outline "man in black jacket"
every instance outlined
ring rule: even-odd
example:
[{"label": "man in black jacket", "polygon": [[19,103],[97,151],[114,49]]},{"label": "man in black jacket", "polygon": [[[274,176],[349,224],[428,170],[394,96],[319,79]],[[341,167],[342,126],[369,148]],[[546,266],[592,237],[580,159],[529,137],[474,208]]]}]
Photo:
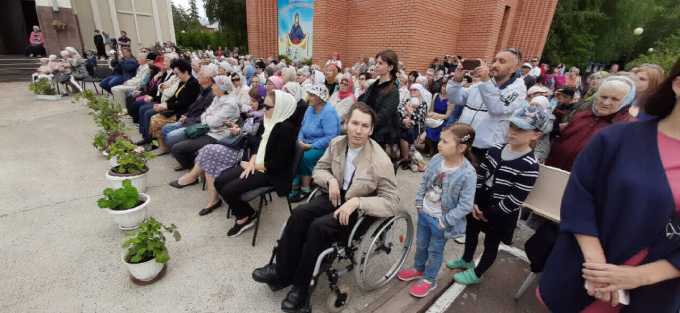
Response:
[{"label": "man in black jacket", "polygon": [[[142,134],[145,138],[136,144],[140,145],[146,145],[152,142],[152,138],[161,138],[161,128],[168,123],[174,122],[182,115],[187,112],[188,108],[196,99],[200,92],[200,86],[196,78],[192,76],[192,71],[191,66],[186,60],[178,59],[174,65],[174,74],[181,80],[174,95],[168,99],[165,103],[155,103],[153,109],[157,114],[153,115],[150,121],[148,134]],[[154,145],[147,148],[151,151],[159,147]]]}]

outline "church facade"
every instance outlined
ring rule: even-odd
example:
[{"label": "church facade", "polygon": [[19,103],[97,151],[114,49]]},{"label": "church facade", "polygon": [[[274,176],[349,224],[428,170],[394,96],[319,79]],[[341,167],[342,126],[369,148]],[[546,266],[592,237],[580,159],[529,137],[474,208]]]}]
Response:
[{"label": "church facade", "polygon": [[279,10],[282,2],[313,2],[313,26],[308,35],[314,41],[311,48],[313,61],[318,62],[329,58],[334,52],[338,52],[346,65],[350,65],[360,58],[372,56],[380,50],[388,48],[395,50],[408,69],[424,69],[434,58],[448,54],[490,60],[499,49],[512,47],[520,48],[525,58],[541,56],[558,0],[391,0],[377,1],[355,0],[259,0],[246,2],[249,52],[254,55],[263,56],[279,55],[281,41],[279,34],[290,30],[279,31]]},{"label": "church facade", "polygon": [[40,25],[45,37],[45,47],[49,54],[54,54],[67,46],[72,46],[80,50],[95,50],[93,38],[95,28],[105,32],[114,37],[119,37],[121,31],[126,31],[133,49],[169,40],[175,42],[175,34],[170,4],[170,0],[1,0],[0,5],[0,16],[3,20],[4,28],[0,38],[0,54],[22,54],[28,42],[28,36],[31,31],[32,25]]}]

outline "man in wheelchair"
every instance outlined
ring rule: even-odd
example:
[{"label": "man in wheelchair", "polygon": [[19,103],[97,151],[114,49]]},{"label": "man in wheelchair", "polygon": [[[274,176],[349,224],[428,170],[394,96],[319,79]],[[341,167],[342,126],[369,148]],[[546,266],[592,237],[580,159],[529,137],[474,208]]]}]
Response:
[{"label": "man in wheelchair", "polygon": [[331,143],[313,170],[313,180],[325,193],[296,208],[288,220],[276,249],[276,262],[254,270],[252,274],[254,280],[266,284],[274,291],[293,285],[281,305],[283,312],[309,312],[309,287],[316,261],[321,252],[330,247],[335,242],[347,239],[360,211],[364,214],[377,217],[389,217],[398,214],[398,199],[396,179],[391,160],[378,144],[369,138],[373,132],[376,116],[374,111],[364,103],[360,102],[349,108],[347,126],[347,135],[336,137]]}]

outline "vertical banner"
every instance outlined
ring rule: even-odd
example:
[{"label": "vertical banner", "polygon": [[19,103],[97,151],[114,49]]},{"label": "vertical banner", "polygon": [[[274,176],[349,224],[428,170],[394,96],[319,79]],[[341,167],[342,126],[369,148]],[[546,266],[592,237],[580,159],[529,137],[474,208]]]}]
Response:
[{"label": "vertical banner", "polygon": [[279,55],[285,55],[295,61],[302,61],[312,58],[313,34],[313,17],[314,13],[313,6],[313,0],[278,0],[278,27]]}]

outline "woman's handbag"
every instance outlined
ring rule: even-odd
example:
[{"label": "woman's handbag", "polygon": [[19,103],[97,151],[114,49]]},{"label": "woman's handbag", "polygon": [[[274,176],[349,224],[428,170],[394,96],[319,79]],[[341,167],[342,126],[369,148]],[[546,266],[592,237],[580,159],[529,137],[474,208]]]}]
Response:
[{"label": "woman's handbag", "polygon": [[210,129],[208,125],[200,123],[198,123],[189,126],[185,128],[185,134],[187,138],[193,139],[201,136],[209,132]]}]

